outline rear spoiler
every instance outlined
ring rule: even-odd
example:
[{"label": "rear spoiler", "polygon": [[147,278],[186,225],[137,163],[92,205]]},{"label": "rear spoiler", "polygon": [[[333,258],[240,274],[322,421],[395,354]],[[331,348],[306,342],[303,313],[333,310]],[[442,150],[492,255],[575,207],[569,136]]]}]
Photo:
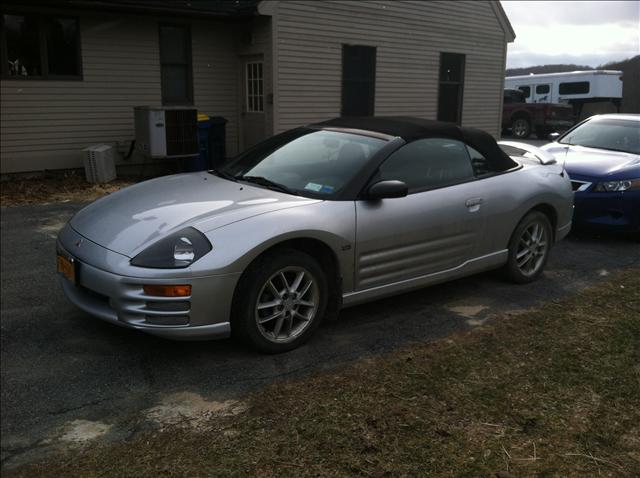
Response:
[{"label": "rear spoiler", "polygon": [[543,165],[549,165],[556,164],[557,162],[556,158],[550,153],[534,146],[524,143],[520,142],[508,141],[499,141],[497,145],[505,146],[517,149],[522,150],[532,155]]}]

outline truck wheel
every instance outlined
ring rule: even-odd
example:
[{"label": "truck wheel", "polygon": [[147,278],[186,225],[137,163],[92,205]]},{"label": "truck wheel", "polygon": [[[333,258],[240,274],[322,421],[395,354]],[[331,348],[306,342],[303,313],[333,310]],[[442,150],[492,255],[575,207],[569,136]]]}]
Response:
[{"label": "truck wheel", "polygon": [[520,139],[524,139],[529,137],[531,133],[531,125],[530,121],[526,118],[516,118],[512,123],[511,127],[513,136]]}]

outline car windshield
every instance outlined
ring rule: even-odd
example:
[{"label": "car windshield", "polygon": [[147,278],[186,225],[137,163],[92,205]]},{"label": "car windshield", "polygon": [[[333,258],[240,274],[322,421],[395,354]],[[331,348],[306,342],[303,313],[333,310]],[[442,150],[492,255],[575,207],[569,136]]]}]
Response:
[{"label": "car windshield", "polygon": [[640,154],[640,122],[631,120],[611,119],[595,119],[586,122],[571,131],[558,141],[560,144],[568,144],[609,150],[626,152],[636,154]]},{"label": "car windshield", "polygon": [[326,130],[298,129],[272,138],[249,150],[223,169],[223,173],[259,186],[314,198],[331,198],[340,192],[357,174],[375,153],[385,145],[386,140],[357,134]]}]

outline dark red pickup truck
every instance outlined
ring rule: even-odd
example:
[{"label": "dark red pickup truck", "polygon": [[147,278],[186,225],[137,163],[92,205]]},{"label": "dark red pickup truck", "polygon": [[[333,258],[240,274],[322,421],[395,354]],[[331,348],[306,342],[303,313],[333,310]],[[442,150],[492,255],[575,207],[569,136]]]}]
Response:
[{"label": "dark red pickup truck", "polygon": [[510,130],[513,136],[521,139],[529,137],[532,131],[535,131],[537,137],[545,140],[550,132],[563,131],[574,125],[575,120],[572,106],[568,104],[546,103],[526,103],[525,96],[521,90],[504,89],[504,95],[502,125],[502,130]]}]

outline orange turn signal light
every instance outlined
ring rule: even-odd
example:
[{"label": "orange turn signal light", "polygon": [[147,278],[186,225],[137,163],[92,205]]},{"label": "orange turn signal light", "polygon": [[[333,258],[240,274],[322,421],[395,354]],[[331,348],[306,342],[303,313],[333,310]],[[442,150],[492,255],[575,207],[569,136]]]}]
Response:
[{"label": "orange turn signal light", "polygon": [[144,285],[143,287],[144,293],[151,296],[172,297],[185,297],[191,295],[191,285]]}]

